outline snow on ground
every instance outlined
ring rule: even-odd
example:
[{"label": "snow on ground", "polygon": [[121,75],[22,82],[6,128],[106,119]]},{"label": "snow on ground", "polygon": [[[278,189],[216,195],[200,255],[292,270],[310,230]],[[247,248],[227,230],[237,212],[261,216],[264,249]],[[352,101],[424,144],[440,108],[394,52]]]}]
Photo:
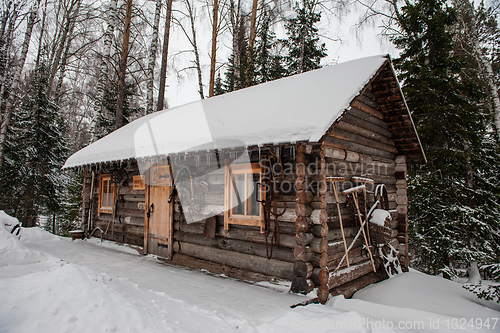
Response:
[{"label": "snow on ground", "polygon": [[[356,294],[355,299],[333,298],[325,306],[313,304],[293,309],[289,306],[304,301],[307,297],[288,293],[286,286],[264,283],[257,285],[164,264],[152,256],[142,256],[129,247],[95,239],[84,241],[58,237],[36,228],[24,229],[20,241],[0,227],[0,332],[228,332],[447,332],[500,332],[498,305],[491,303],[486,304],[496,310],[481,305],[474,295],[462,289],[460,284],[413,271],[368,287]],[[473,326],[454,327],[471,318],[476,320]],[[484,324],[489,317],[490,328],[480,327],[479,321]]]}]

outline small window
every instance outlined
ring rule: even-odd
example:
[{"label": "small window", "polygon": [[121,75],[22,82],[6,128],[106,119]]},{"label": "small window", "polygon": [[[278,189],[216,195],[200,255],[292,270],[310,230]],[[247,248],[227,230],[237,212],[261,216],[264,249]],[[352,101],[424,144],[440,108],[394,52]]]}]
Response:
[{"label": "small window", "polygon": [[115,184],[111,183],[111,174],[104,174],[106,175],[101,175],[100,179],[99,194],[99,206],[98,213],[111,213],[113,212],[114,196]]},{"label": "small window", "polygon": [[225,213],[224,226],[227,231],[230,224],[234,224],[254,226],[260,226],[262,232],[264,227],[263,212],[261,205],[257,200],[262,200],[265,194],[262,186],[258,186],[261,181],[261,167],[257,162],[252,164],[230,165],[226,165],[225,190]]}]

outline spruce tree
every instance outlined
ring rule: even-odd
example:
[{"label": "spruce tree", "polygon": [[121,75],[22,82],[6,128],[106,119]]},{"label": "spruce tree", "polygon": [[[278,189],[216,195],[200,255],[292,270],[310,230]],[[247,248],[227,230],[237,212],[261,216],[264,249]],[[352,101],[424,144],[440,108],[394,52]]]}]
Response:
[{"label": "spruce tree", "polygon": [[[112,132],[116,129],[115,124],[116,111],[117,93],[117,83],[115,82],[109,90],[105,91],[103,103],[103,110],[100,114],[96,122],[96,137],[99,139]],[[124,89],[124,97],[123,126],[143,115],[144,113],[144,109],[138,106],[133,103],[133,97],[136,96],[136,86],[129,82],[126,82]]]},{"label": "spruce tree", "polygon": [[6,161],[6,169],[1,178],[8,181],[2,183],[2,190],[4,194],[2,205],[11,213],[22,221],[24,227],[34,226],[40,215],[50,216],[60,210],[66,178],[61,172],[61,168],[68,155],[65,137],[66,129],[65,123],[59,112],[58,106],[50,101],[46,93],[48,85],[48,68],[43,60],[34,72],[32,80],[29,84],[27,95],[18,111],[14,112],[12,125],[9,130],[7,142]]},{"label": "spruce tree", "polygon": [[420,0],[412,4],[407,3],[401,10],[398,20],[402,33],[393,41],[401,51],[401,57],[395,63],[401,74],[404,92],[428,160],[427,165],[411,167],[408,181],[411,236],[415,251],[412,264],[427,272],[436,274],[441,272],[446,276],[459,275],[470,261],[477,261],[484,264],[497,262],[500,251],[500,238],[497,233],[500,228],[500,202],[498,182],[489,182],[498,169],[498,149],[489,139],[486,115],[478,107],[484,95],[475,83],[461,75],[464,63],[454,52],[452,28],[456,21],[456,12],[443,0]]},{"label": "spruce tree", "polygon": [[321,68],[321,59],[327,56],[326,51],[325,43],[320,43],[318,31],[316,24],[321,20],[321,13],[315,12],[317,0],[303,0],[300,6],[297,2],[294,7],[296,16],[288,20],[285,24],[287,39],[282,41],[288,50],[288,54],[285,58],[288,73],[291,75],[306,72],[315,69]]},{"label": "spruce tree", "polygon": [[284,58],[280,55],[278,50],[279,44],[276,38],[276,34],[271,29],[270,23],[271,24],[268,10],[265,10],[263,16],[263,22],[257,34],[257,39],[254,53],[255,55],[255,64],[254,73],[255,83],[262,83],[274,80],[289,75],[283,65]]}]

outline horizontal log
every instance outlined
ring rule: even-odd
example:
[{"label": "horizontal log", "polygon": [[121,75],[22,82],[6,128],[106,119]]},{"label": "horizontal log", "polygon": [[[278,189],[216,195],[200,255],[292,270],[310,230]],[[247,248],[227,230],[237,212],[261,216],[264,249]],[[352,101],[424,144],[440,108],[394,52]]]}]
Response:
[{"label": "horizontal log", "polygon": [[328,284],[328,270],[325,266],[321,268],[314,268],[311,276],[311,280],[316,284],[314,285],[323,286],[327,286]]},{"label": "horizontal log", "polygon": [[302,204],[297,204],[295,208],[296,215],[299,217],[306,217],[311,216],[312,211],[313,209],[310,205]]},{"label": "horizontal log", "polygon": [[389,137],[375,132],[357,125],[344,121],[340,121],[334,128],[342,130],[355,134],[389,145],[394,145],[394,141]]},{"label": "horizontal log", "polygon": [[[228,238],[247,241],[262,244],[266,244],[266,239],[265,234],[260,232],[260,229],[258,230],[247,228],[242,228],[236,227],[232,225],[230,229],[226,230],[222,227],[218,229],[217,235]],[[279,246],[293,249],[296,245],[295,237],[291,235],[285,234],[280,234],[280,241]]]},{"label": "horizontal log", "polygon": [[325,143],[334,147],[348,150],[353,151],[358,151],[364,154],[383,157],[389,159],[394,159],[397,154],[379,149],[352,142],[344,140],[329,136],[325,137]]},{"label": "horizontal log", "polygon": [[317,290],[317,294],[318,302],[321,304],[325,304],[327,301],[329,297],[329,290],[327,286],[320,286]]},{"label": "horizontal log", "polygon": [[129,217],[126,217],[122,218],[123,223],[127,224],[138,225],[144,226],[144,216],[142,217],[141,218],[128,216]]},{"label": "horizontal log", "polygon": [[391,138],[392,134],[387,128],[384,128],[376,125],[368,121],[362,119],[350,114],[348,111],[343,117],[341,121],[345,122],[361,127],[365,129],[379,134],[388,138]]},{"label": "horizontal log", "polygon": [[299,245],[306,246],[310,244],[314,239],[315,238],[313,234],[304,232],[300,232],[296,234],[295,239],[297,244]]},{"label": "horizontal log", "polygon": [[294,258],[299,261],[309,262],[311,260],[312,256],[312,250],[308,247],[297,245],[294,249]]},{"label": "horizontal log", "polygon": [[316,237],[320,238],[328,236],[329,228],[327,223],[323,223],[321,224],[315,224],[311,229],[312,234]]},{"label": "horizontal log", "polygon": [[309,262],[315,267],[325,267],[328,263],[329,258],[328,254],[323,252],[324,253],[312,253],[311,257]]},{"label": "horizontal log", "polygon": [[308,191],[301,190],[296,192],[296,200],[297,204],[308,204],[313,200],[314,196],[312,192]]},{"label": "horizontal log", "polygon": [[230,239],[205,237],[199,234],[191,234],[179,231],[175,231],[174,234],[174,240],[184,242],[205,246],[223,249],[225,250],[254,255],[266,258],[268,254],[273,256],[271,258],[289,262],[295,262],[292,250],[279,247],[268,245],[267,250],[265,244],[258,244],[245,241]]},{"label": "horizontal log", "polygon": [[298,217],[295,222],[295,228],[296,232],[308,232],[310,229],[310,224],[313,222],[309,219],[305,217]]},{"label": "horizontal log", "polygon": [[311,277],[312,271],[313,273],[313,268],[314,268],[312,264],[308,262],[298,261],[294,262],[294,266],[293,270],[296,277],[300,277],[307,278]]},{"label": "horizontal log", "polygon": [[[342,231],[339,227],[338,229],[330,229],[326,237],[327,240],[330,241],[338,240],[342,240]],[[354,227],[345,227],[344,230],[344,235],[346,239],[351,238],[355,236],[359,229],[360,228]]]},{"label": "horizontal log", "polygon": [[226,265],[254,272],[280,277],[292,281],[295,276],[293,272],[293,263],[272,259],[268,259],[252,255],[234,252],[213,248],[187,243],[180,242],[180,246],[179,253],[198,258],[203,260],[207,260]]},{"label": "horizontal log", "polygon": [[291,292],[296,293],[307,294],[313,290],[315,286],[313,282],[309,279],[307,279],[303,277],[297,277],[292,280],[292,282],[290,290]]},{"label": "horizontal log", "polygon": [[274,277],[264,274],[238,268],[234,267],[232,267],[228,275],[229,277],[240,280],[253,282],[270,281],[276,281],[276,277]]},{"label": "horizontal log", "polygon": [[[363,254],[368,251],[362,249],[362,247],[358,247],[358,248],[351,249],[349,252],[349,262],[350,266],[352,266],[368,259],[369,259],[368,254],[364,255]],[[327,267],[330,273],[331,272],[335,271],[338,266],[340,270],[344,268],[347,267],[347,258],[344,258],[341,265],[339,266],[340,261],[341,262],[343,255],[341,257],[328,262]]]},{"label": "horizontal log", "polygon": [[219,275],[223,274],[229,277],[229,273],[232,267],[225,265],[217,263],[211,261],[203,260],[179,253],[174,253],[171,260],[163,260],[169,264],[179,265],[196,269],[206,270],[214,274],[219,274]]},{"label": "horizontal log", "polygon": [[[369,260],[350,267],[342,269],[334,273],[329,273],[328,286],[328,290],[339,286],[368,274],[373,271],[372,262]],[[380,265],[378,259],[376,262],[376,267]]]},{"label": "horizontal log", "polygon": [[328,241],[325,239],[327,238],[314,238],[310,246],[312,251],[318,253],[328,252],[328,246],[329,248]]},{"label": "horizontal log", "polygon": [[[382,150],[396,154],[399,152],[394,144],[388,144],[368,138],[352,133],[339,129],[334,129],[328,134],[332,137],[352,142],[362,145]],[[358,160],[359,162],[359,157]]]},{"label": "horizontal log", "polygon": [[120,199],[123,199],[124,201],[135,202],[144,202],[145,200],[145,196],[143,193],[142,195],[136,194],[119,194]]},{"label": "horizontal log", "polygon": [[358,118],[373,124],[379,127],[386,129],[388,129],[388,125],[385,121],[374,116],[369,113],[364,111],[370,108],[365,105],[361,103],[356,103],[355,102],[356,106],[352,106],[348,113]]},{"label": "horizontal log", "polygon": [[346,151],[342,149],[338,149],[330,146],[324,145],[323,144],[323,149],[321,155],[322,158],[326,157],[339,160],[345,160],[346,156]]},{"label": "horizontal log", "polygon": [[387,278],[385,270],[381,269],[376,272],[371,272],[367,274],[352,281],[343,284],[330,290],[330,294],[333,296],[342,295],[346,298],[350,298],[358,291],[362,289],[371,284],[379,282]]},{"label": "horizontal log", "polygon": [[[343,252],[345,251],[344,244],[343,240],[339,240],[337,241],[329,242],[328,244],[328,248],[327,253],[330,255],[334,254],[338,252]],[[364,244],[364,239],[363,241],[362,237],[358,237],[358,238],[355,243],[352,247],[358,247]],[[348,247],[350,246],[354,238],[346,238],[346,242]]]},{"label": "horizontal log", "polygon": [[[368,90],[366,90],[365,93],[357,97],[351,105],[358,108],[362,109],[366,112],[380,119],[384,119],[383,113],[379,111],[380,107],[380,105],[376,102],[376,98],[374,94]],[[364,106],[370,107],[365,109]]]},{"label": "horizontal log", "polygon": [[[116,217],[121,216],[122,218],[129,217],[144,218],[144,211],[141,211],[136,208],[137,209],[126,209],[119,207],[117,207],[115,215]],[[112,216],[109,214],[101,213],[101,216],[106,215]]]}]

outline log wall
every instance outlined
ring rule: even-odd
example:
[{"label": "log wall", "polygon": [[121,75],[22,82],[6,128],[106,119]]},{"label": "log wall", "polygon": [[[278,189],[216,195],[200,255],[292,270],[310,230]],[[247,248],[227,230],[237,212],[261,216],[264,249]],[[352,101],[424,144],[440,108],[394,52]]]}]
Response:
[{"label": "log wall", "polygon": [[[90,171],[85,173],[82,217],[82,225],[94,236],[120,243],[125,243],[142,247],[144,242],[144,226],[145,190],[133,190],[133,176],[140,174],[136,163],[134,161],[131,166],[122,168],[120,174],[120,182],[116,199],[116,210],[113,219],[113,214],[105,213],[98,214],[99,179],[101,174],[109,174],[112,167],[103,167],[95,171],[93,191],[92,196],[90,192],[92,185],[92,172]],[[90,213],[90,230],[88,227]]]},{"label": "log wall", "polygon": [[[260,227],[230,224],[228,230],[224,230],[224,195],[225,177],[224,172],[211,172],[206,166],[208,160],[203,153],[189,154],[185,157],[180,158],[170,158],[178,164],[189,166],[196,187],[197,182],[205,182],[208,187],[206,194],[196,190],[195,206],[191,207],[185,205],[179,197],[186,193],[181,189],[180,194],[175,196],[174,211],[174,258],[173,262],[206,269],[215,273],[223,272],[227,275],[239,277],[246,280],[281,279],[292,280],[295,259],[293,253],[296,242],[295,231],[296,210],[295,191],[294,185],[296,181],[293,159],[295,152],[295,146],[281,147],[279,151],[273,150],[273,154],[278,154],[282,164],[274,169],[276,181],[275,189],[280,199],[276,203],[278,213],[284,212],[278,219],[279,231],[279,244],[274,244],[273,237],[276,223],[272,220],[269,234],[262,233]],[[265,159],[269,156],[269,147],[254,147],[248,149],[250,162],[255,163]],[[214,237],[205,237],[205,214],[211,212],[215,214],[215,232]],[[185,212],[195,208],[200,215],[201,220],[193,223],[188,223]],[[232,160],[241,152],[237,151],[221,151],[219,157],[219,161]],[[217,163],[212,158],[211,163]]]},{"label": "log wall", "polygon": [[[351,107],[324,137],[320,153],[323,179],[330,177],[344,177],[348,179],[338,184],[339,193],[344,190],[361,184],[352,180],[353,176],[371,178],[375,184],[384,184],[388,192],[389,207],[393,220],[391,224],[392,243],[400,252],[400,260],[404,267],[408,267],[408,245],[407,230],[408,226],[406,188],[406,160],[404,155],[400,155],[375,97],[369,87],[351,103]],[[375,247],[370,247],[378,272],[374,271],[363,237],[359,237],[352,247],[346,260],[344,242],[341,234],[337,207],[331,182],[327,182],[326,191],[319,193],[320,208],[319,219],[313,223],[312,232],[315,237],[311,243],[316,245],[311,251],[311,258],[307,258],[314,268],[311,277],[313,283],[318,287],[318,298],[320,302],[325,303],[329,294],[345,293],[347,298],[357,290],[376,280],[384,279],[385,275]],[[339,198],[340,210],[347,246],[351,245],[360,226],[359,219],[352,200],[342,194]],[[363,192],[359,192],[361,219],[375,202],[374,185],[366,184],[368,188],[365,204]],[[343,285],[349,286],[343,289]]]}]

